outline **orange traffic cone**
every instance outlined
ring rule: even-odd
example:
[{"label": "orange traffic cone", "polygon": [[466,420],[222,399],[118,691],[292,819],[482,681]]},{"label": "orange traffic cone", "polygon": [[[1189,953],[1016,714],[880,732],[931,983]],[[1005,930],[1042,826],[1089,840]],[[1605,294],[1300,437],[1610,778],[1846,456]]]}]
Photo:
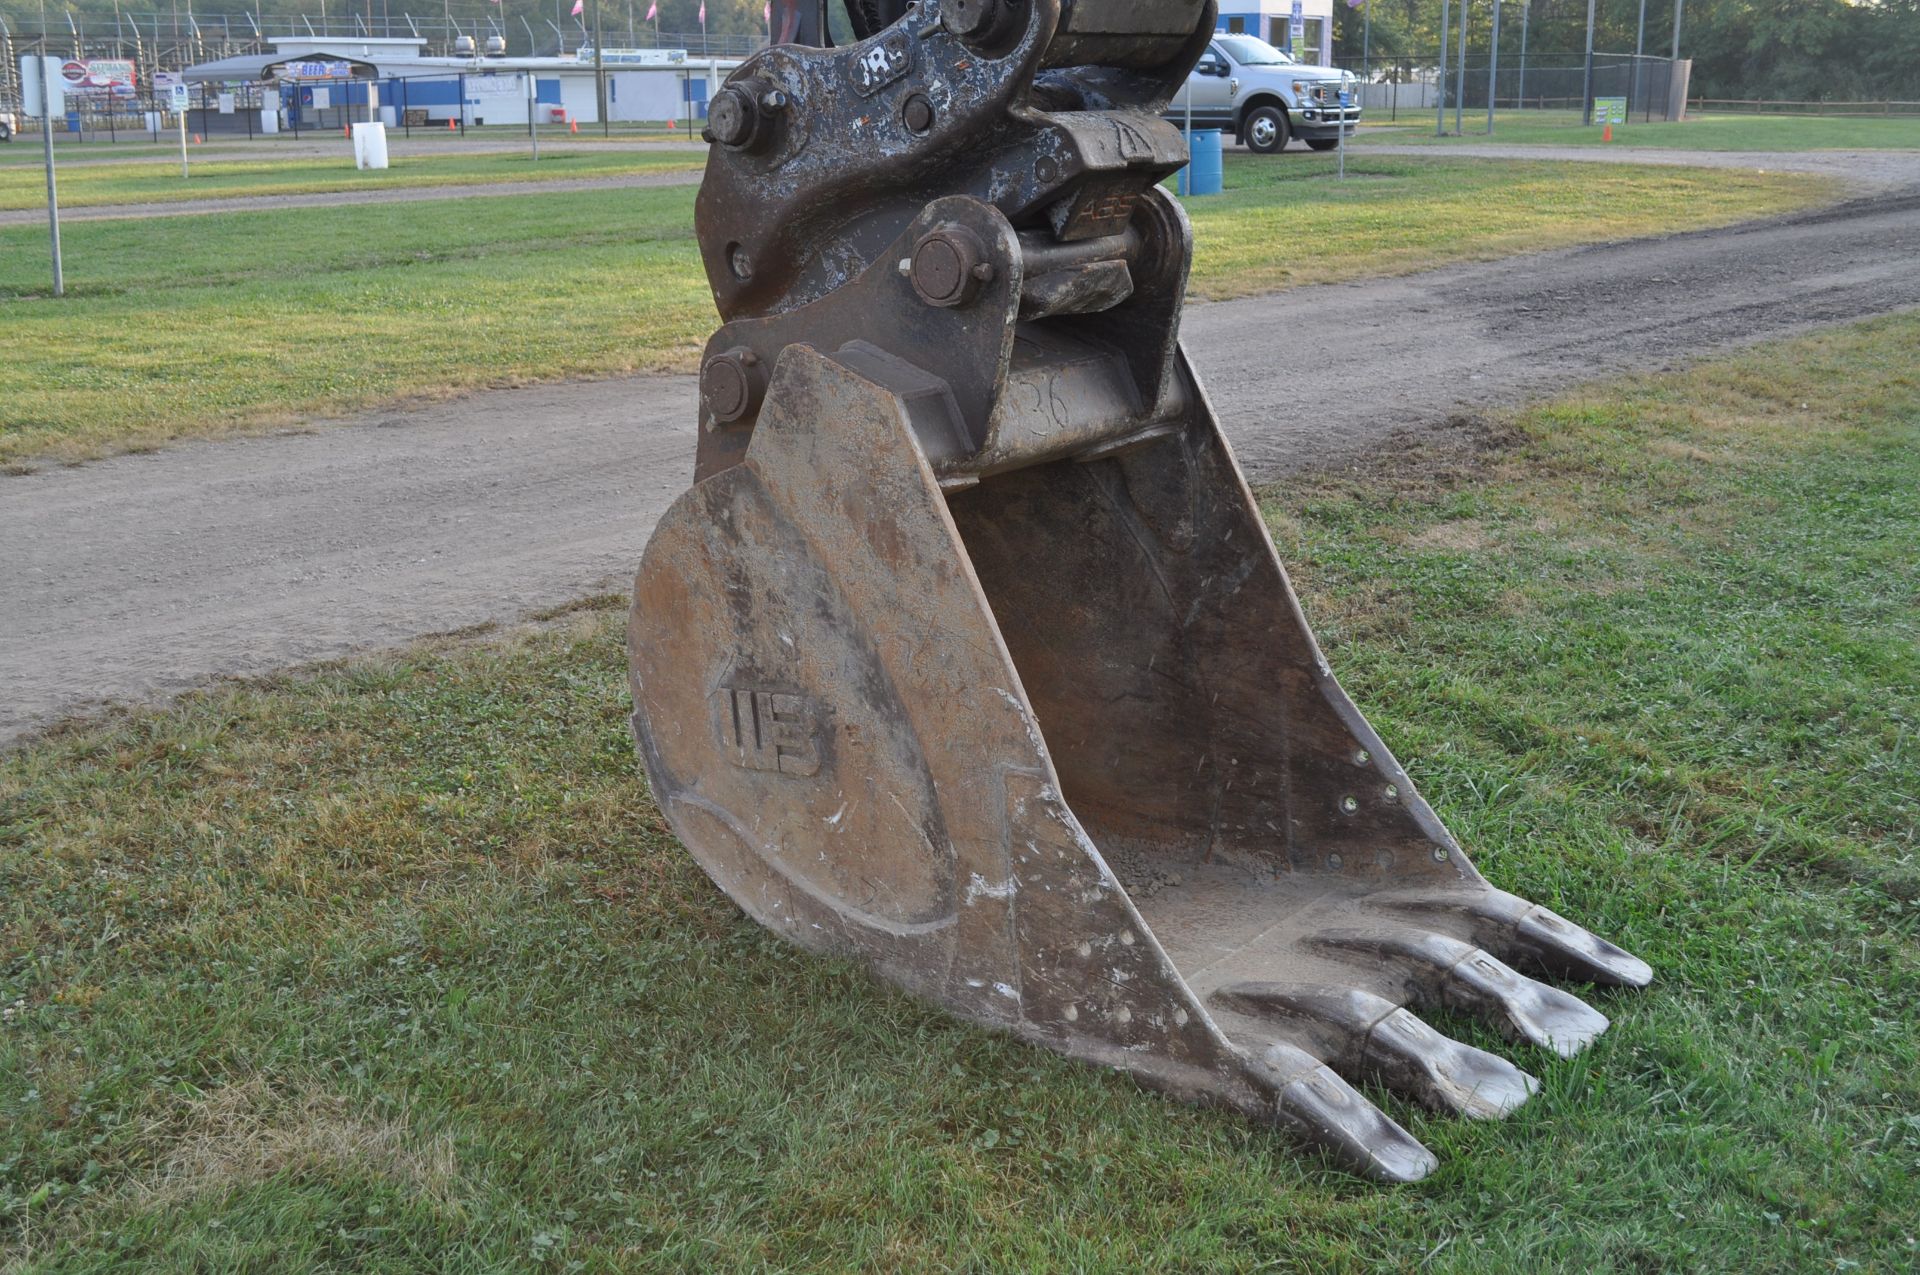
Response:
[{"label": "orange traffic cone", "polygon": [[666,126],[669,131],[673,131],[676,129],[676,125],[675,121],[670,119],[666,122]]},{"label": "orange traffic cone", "polygon": [[198,145],[202,144],[202,136],[196,133],[192,135],[194,145]]},{"label": "orange traffic cone", "polygon": [[343,137],[351,138],[351,134],[350,125],[343,125]]},{"label": "orange traffic cone", "polygon": [[449,131],[457,131],[456,121],[450,116],[447,122]]},{"label": "orange traffic cone", "polygon": [[1603,142],[1611,142],[1613,139],[1613,132],[1611,124],[1609,123],[1603,127]]},{"label": "orange traffic cone", "polygon": [[571,133],[577,135],[578,131],[577,120],[569,119]]}]

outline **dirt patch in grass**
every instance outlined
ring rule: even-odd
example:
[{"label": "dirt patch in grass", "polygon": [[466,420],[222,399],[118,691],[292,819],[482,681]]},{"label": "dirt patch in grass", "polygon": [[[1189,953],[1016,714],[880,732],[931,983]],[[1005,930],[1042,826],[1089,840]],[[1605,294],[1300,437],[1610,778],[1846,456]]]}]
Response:
[{"label": "dirt patch in grass", "polygon": [[1485,550],[1493,543],[1486,527],[1477,521],[1470,519],[1433,524],[1408,538],[1407,543],[1414,549],[1470,553]]},{"label": "dirt patch in grass", "polygon": [[169,1154],[151,1175],[134,1180],[127,1190],[146,1207],[168,1207],[200,1196],[216,1196],[284,1174],[368,1173],[383,1177],[410,1190],[444,1200],[459,1171],[451,1139],[444,1134],[423,1138],[411,1131],[404,1117],[370,1115],[338,1095],[309,1091],[285,1092],[264,1078],[253,1077],[223,1086],[187,1104],[169,1123]]}]

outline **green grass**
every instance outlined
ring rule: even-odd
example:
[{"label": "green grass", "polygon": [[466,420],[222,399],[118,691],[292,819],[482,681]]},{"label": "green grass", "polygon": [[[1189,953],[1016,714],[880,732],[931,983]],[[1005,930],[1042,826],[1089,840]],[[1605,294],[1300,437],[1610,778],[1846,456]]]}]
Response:
[{"label": "green grass", "polygon": [[1596,173],[1593,166],[1509,161],[1432,161],[1350,155],[1345,183],[1328,166],[1242,156],[1229,158],[1226,194],[1189,202],[1195,232],[1194,293],[1215,300],[1295,286],[1417,271],[1443,265],[1667,231],[1716,225],[1783,212],[1831,197],[1831,184],[1800,175],[1655,168],[1608,168]]},{"label": "green grass", "polygon": [[[64,234],[69,298],[50,298],[43,229],[0,229],[0,305],[6,308],[8,358],[0,361],[0,466],[85,457],[350,412],[399,399],[572,377],[692,368],[715,320],[691,228],[693,189],[601,191],[68,225]],[[1822,185],[1803,176],[1711,173],[1389,158],[1357,159],[1344,185],[1321,168],[1235,156],[1226,196],[1196,202],[1195,293],[1219,298],[1310,282],[1365,277],[1595,240],[1719,224],[1805,206],[1826,196]]]},{"label": "green grass", "polygon": [[1304,477],[1262,495],[1333,663],[1485,871],[1650,958],[1659,977],[1648,992],[1598,996],[1615,1027],[1578,1061],[1530,1058],[1546,1089],[1502,1124],[1441,1121],[1381,1098],[1444,1158],[1439,1174],[1413,1189],[1366,1186],[1231,1115],[1170,1105],[1117,1078],[957,1024],[838,965],[795,954],[739,916],[673,844],[635,771],[617,601],[590,603],[534,632],[440,644],[198,695],[173,707],[70,728],[0,763],[0,1261],[24,1273],[142,1269],[1136,1271],[1768,1271],[1913,1269],[1920,1209],[1920,795],[1913,766],[1920,713],[1920,384],[1910,358],[1920,321],[1908,316],[1578,396],[1482,429],[1479,449],[1416,448],[1386,469]]},{"label": "green grass", "polygon": [[[654,172],[697,172],[704,166],[705,156],[689,147],[686,153],[570,148],[548,152],[536,164],[525,154],[494,153],[395,158],[393,168],[381,171],[357,170],[344,146],[338,158],[301,160],[211,160],[190,156],[190,178],[181,178],[177,155],[148,162],[71,164],[57,172],[62,206],[75,208],[235,197],[562,180]],[[42,168],[0,167],[0,210],[44,209],[46,196]]]},{"label": "green grass", "polygon": [[[1631,123],[1615,125],[1612,145],[1698,151],[1732,151],[1897,150],[1920,149],[1920,117],[1874,119],[1870,118],[1701,114],[1679,123]],[[1429,143],[1439,147],[1487,142],[1568,146],[1604,146],[1601,127],[1582,127],[1578,112],[1501,111],[1496,114],[1494,136],[1485,137],[1485,107],[1477,114],[1470,111],[1464,115],[1464,138],[1435,138],[1433,112],[1405,112],[1393,123],[1375,122],[1362,129],[1355,142],[1362,146],[1369,140],[1398,143]],[[1449,129],[1454,118],[1450,110],[1446,118]]]}]

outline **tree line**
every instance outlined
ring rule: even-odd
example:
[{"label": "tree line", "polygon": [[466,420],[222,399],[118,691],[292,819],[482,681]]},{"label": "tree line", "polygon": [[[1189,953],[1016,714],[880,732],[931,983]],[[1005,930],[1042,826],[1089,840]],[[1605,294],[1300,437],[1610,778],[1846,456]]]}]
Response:
[{"label": "tree line", "polygon": [[[1693,96],[1787,100],[1920,100],[1920,0],[1684,0],[1680,55],[1693,60]],[[1366,0],[1373,5],[1370,46],[1373,57],[1431,63],[1440,45],[1441,0]],[[1528,18],[1530,54],[1580,54],[1585,49],[1587,0],[1533,0]],[[1606,53],[1634,52],[1640,0],[1596,0],[1595,48]],[[1336,0],[1336,63],[1358,67],[1362,53],[1366,9]],[[1645,53],[1663,57],[1671,52],[1673,0],[1646,0]],[[1492,0],[1467,0],[1474,8],[1469,20],[1469,58],[1484,58],[1488,52]],[[1520,0],[1503,3],[1502,63],[1513,61],[1519,48]]]}]

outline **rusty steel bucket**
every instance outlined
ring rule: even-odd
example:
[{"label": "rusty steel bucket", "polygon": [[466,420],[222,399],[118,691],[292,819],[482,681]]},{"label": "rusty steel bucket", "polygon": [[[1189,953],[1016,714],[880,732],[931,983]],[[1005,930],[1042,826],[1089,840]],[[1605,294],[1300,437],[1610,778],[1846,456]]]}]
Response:
[{"label": "rusty steel bucket", "polygon": [[[1414,1010],[1477,1014],[1518,1044],[1571,1055],[1608,1027],[1604,1014],[1532,975],[1627,987],[1650,981],[1643,961],[1483,879],[1338,684],[1316,644],[1239,469],[1176,337],[1192,236],[1178,203],[1156,186],[1184,156],[1159,111],[1212,30],[1211,4],[1144,9],[1100,4],[1032,0],[987,50],[926,3],[845,50],[776,46],[731,77],[701,206],[701,238],[726,323],[707,348],[696,481],[658,526],[637,576],[629,635],[635,735],[655,797],[680,840],[747,914],[806,949],[858,956],[880,977],[961,1016],[1190,1099],[1224,1103],[1326,1147],[1353,1170],[1394,1182],[1425,1176],[1434,1157],[1348,1082],[1373,1083],[1469,1118],[1504,1115],[1537,1088],[1526,1071],[1428,1027]],[[1117,66],[1101,110],[1041,111],[1040,69],[1091,49]],[[857,135],[876,118],[900,121],[887,146]],[[930,129],[910,98],[945,86]],[[1122,105],[1114,84],[1157,83]],[[1040,189],[1009,192],[1009,171]]]}]

